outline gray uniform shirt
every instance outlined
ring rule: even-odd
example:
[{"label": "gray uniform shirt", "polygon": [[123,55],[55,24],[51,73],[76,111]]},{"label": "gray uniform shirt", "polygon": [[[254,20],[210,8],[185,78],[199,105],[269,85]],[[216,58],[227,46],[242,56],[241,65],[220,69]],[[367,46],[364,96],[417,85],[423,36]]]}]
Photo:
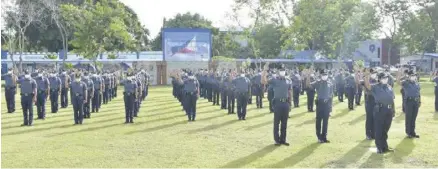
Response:
[{"label": "gray uniform shirt", "polygon": [[31,78],[24,78],[20,81],[20,85],[21,93],[24,94],[28,94],[33,93],[33,91],[37,88],[37,84],[35,80]]},{"label": "gray uniform shirt", "polygon": [[312,83],[311,84],[312,87],[316,89],[317,97],[317,99],[330,99],[332,98],[333,88],[333,84],[332,82],[328,80],[327,81],[321,80],[319,80]]},{"label": "gray uniform shirt", "polygon": [[293,83],[291,79],[287,78],[278,78],[276,79],[272,79],[270,85],[272,85],[273,92],[274,94],[273,98],[278,99],[288,99],[289,97],[289,92],[292,88],[293,87]]},{"label": "gray uniform shirt", "polygon": [[232,82],[235,88],[235,91],[239,93],[249,92],[250,86],[250,80],[246,77],[241,77],[234,79]]},{"label": "gray uniform shirt", "polygon": [[61,79],[59,77],[53,76],[55,77],[49,77],[50,87],[51,89],[56,90],[60,89],[61,87],[61,83],[62,85]]},{"label": "gray uniform shirt", "polygon": [[125,80],[123,81],[124,87],[124,92],[130,93],[134,93],[138,87],[137,84],[138,83],[134,80]]},{"label": "gray uniform shirt", "polygon": [[376,103],[379,104],[392,105],[394,102],[394,93],[392,89],[389,85],[379,84],[380,83],[371,86],[371,93],[374,97]]},{"label": "gray uniform shirt", "polygon": [[413,81],[407,80],[403,80],[401,84],[404,91],[405,97],[419,97],[420,95],[420,87],[419,83]]},{"label": "gray uniform shirt", "polygon": [[196,78],[189,78],[185,80],[184,83],[183,91],[186,92],[197,92],[199,86],[198,81]]},{"label": "gray uniform shirt", "polygon": [[7,74],[3,76],[3,78],[5,81],[5,86],[6,88],[10,87],[14,87],[17,85],[15,84],[14,86],[13,81],[13,77],[15,77],[16,83],[17,81],[18,80],[16,76],[11,76],[13,75],[11,74]]},{"label": "gray uniform shirt", "polygon": [[81,95],[79,96],[85,97],[85,95],[87,92],[87,85],[83,82],[81,81],[77,82],[79,81],[75,81],[71,83],[71,88],[72,96]]},{"label": "gray uniform shirt", "polygon": [[36,77],[35,79],[38,86],[38,90],[43,91],[48,89],[50,85],[50,83],[48,79],[44,77]]}]

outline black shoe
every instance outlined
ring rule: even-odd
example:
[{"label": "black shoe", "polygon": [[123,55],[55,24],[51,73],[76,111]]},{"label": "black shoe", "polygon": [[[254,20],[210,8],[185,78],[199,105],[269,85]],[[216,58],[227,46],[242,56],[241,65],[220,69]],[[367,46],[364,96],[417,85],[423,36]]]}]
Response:
[{"label": "black shoe", "polygon": [[324,143],[324,141],[320,139],[318,139],[318,143]]},{"label": "black shoe", "polygon": [[313,110],[309,110],[309,112],[316,112]]},{"label": "black shoe", "polygon": [[381,149],[377,149],[377,153],[379,154],[383,154],[385,152]]},{"label": "black shoe", "polygon": [[138,117],[138,115],[134,115],[134,117]]},{"label": "black shoe", "polygon": [[367,135],[366,140],[372,140],[373,138],[369,136],[368,137]]},{"label": "black shoe", "polygon": [[290,144],[286,142],[281,143],[286,146],[290,146]]},{"label": "black shoe", "polygon": [[324,143],[330,143],[330,141],[326,139],[322,141],[324,141]]},{"label": "black shoe", "polygon": [[280,146],[282,144],[278,142],[274,142],[276,143],[273,145],[278,146]]},{"label": "black shoe", "polygon": [[132,120],[128,123],[134,123]]}]

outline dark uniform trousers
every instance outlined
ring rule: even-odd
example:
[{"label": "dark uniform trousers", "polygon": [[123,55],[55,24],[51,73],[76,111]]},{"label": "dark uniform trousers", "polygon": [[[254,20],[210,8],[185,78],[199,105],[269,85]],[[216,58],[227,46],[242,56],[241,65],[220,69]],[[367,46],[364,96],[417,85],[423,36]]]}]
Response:
[{"label": "dark uniform trousers", "polygon": [[112,100],[113,96],[113,89],[114,88],[110,87],[108,89],[108,98],[107,102]]},{"label": "dark uniform trousers", "polygon": [[406,108],[405,103],[405,97],[404,90],[403,87],[400,91],[402,96],[402,110],[404,114],[406,111],[406,110],[405,106]]},{"label": "dark uniform trousers", "polygon": [[289,99],[277,99],[275,98],[271,101],[273,101],[274,111],[274,125],[273,129],[274,135],[274,141],[277,143],[282,143],[286,142],[287,126],[290,108],[290,104],[288,100]]},{"label": "dark uniform trousers", "polygon": [[366,135],[367,137],[374,138],[375,133],[374,122],[374,112],[376,111],[375,108],[375,100],[373,96],[369,94],[365,94],[365,104],[366,118],[365,127],[366,131]]},{"label": "dark uniform trousers", "polygon": [[256,89],[255,93],[256,97],[256,102],[257,108],[263,108],[263,99],[264,89],[262,85],[261,84],[257,84],[255,88]]},{"label": "dark uniform trousers", "polygon": [[137,100],[134,100],[134,109],[133,116],[136,117],[138,116],[139,109],[140,107],[139,108],[140,104],[140,100],[139,99],[135,99]]},{"label": "dark uniform trousers", "polygon": [[21,95],[21,105],[22,105],[24,121],[24,125],[31,125],[33,121],[33,99],[34,95],[33,94],[23,93]]},{"label": "dark uniform trousers", "polygon": [[306,90],[307,98],[307,107],[309,112],[313,111],[314,104],[315,90],[316,89],[308,89]]},{"label": "dark uniform trousers", "polygon": [[207,96],[208,102],[212,102],[213,93],[211,92],[213,92],[213,88],[211,84],[207,85]]},{"label": "dark uniform trousers", "polygon": [[84,116],[83,110],[84,100],[83,95],[82,95],[78,93],[72,93],[72,102],[74,114],[74,118],[75,124],[82,124],[83,120],[83,116]]},{"label": "dark uniform trousers", "polygon": [[345,89],[343,85],[339,85],[338,83],[337,88],[337,92],[338,100],[341,102],[343,102],[344,89]]},{"label": "dark uniform trousers", "polygon": [[204,82],[199,81],[200,96],[200,97],[204,97],[205,100],[206,96],[205,98],[204,87]]},{"label": "dark uniform trousers", "polygon": [[47,96],[47,90],[38,90],[36,105],[37,107],[38,119],[44,119],[45,117],[45,104]]},{"label": "dark uniform trousers", "polygon": [[354,87],[348,86],[345,89],[345,94],[348,100],[348,108],[351,110],[353,110],[354,106],[355,89]]},{"label": "dark uniform trousers", "polygon": [[416,119],[418,114],[419,106],[419,97],[406,97],[405,104],[406,104],[405,123],[405,131],[407,135],[416,135],[415,129]]},{"label": "dark uniform trousers", "polygon": [[15,101],[16,87],[6,87],[5,90],[5,96],[7,107],[8,113],[11,113],[15,111]]},{"label": "dark uniform trousers", "polygon": [[317,99],[316,104],[316,134],[318,139],[321,140],[325,140],[327,139],[328,121],[331,108],[331,99]]},{"label": "dark uniform trousers", "polygon": [[235,103],[235,93],[231,90],[227,90],[227,98],[228,110],[228,114],[230,114],[234,113]]},{"label": "dark uniform trousers", "polygon": [[362,94],[362,87],[359,87],[356,94],[355,95],[355,101],[356,105],[360,105]]},{"label": "dark uniform trousers", "polygon": [[68,88],[64,88],[64,86],[61,90],[61,107],[64,108],[68,107]]},{"label": "dark uniform trousers", "polygon": [[245,119],[246,115],[248,100],[248,96],[249,98],[248,92],[239,92],[235,93],[238,95],[236,96],[237,102],[237,114],[239,119]]},{"label": "dark uniform trousers", "polygon": [[304,79],[301,83],[301,90],[300,95],[304,95],[304,91],[306,90],[305,87],[305,82]]},{"label": "dark uniform trousers", "polygon": [[109,84],[105,84],[105,89],[103,93],[103,104],[107,104],[109,100],[109,93],[110,91]]},{"label": "dark uniform trousers", "polygon": [[219,105],[219,101],[220,89],[219,87],[215,85],[214,87],[213,85],[212,97],[213,105]]},{"label": "dark uniform trousers", "polygon": [[91,114],[90,112],[91,98],[91,90],[88,90],[87,98],[86,99],[87,101],[88,102],[84,103],[83,109],[84,113],[84,117],[86,118],[90,118]]},{"label": "dark uniform trousers", "polygon": [[294,86],[293,89],[293,101],[294,107],[299,107],[299,101],[300,91],[300,87],[298,86]]},{"label": "dark uniform trousers", "polygon": [[221,109],[227,109],[227,90],[225,88],[221,88]]},{"label": "dark uniform trousers", "polygon": [[435,86],[435,91],[434,89],[435,97],[435,103],[434,101],[435,107],[435,111],[438,112],[438,86]]},{"label": "dark uniform trousers", "polygon": [[118,84],[114,84],[114,88],[113,93],[114,98],[117,97],[117,88]]},{"label": "dark uniform trousers", "polygon": [[196,114],[196,104],[198,97],[196,92],[185,92],[185,97],[184,95],[185,101],[185,107],[186,115],[187,115],[189,120],[195,120]]},{"label": "dark uniform trousers", "polygon": [[124,92],[124,96],[125,110],[125,115],[126,121],[124,122],[128,123],[133,122],[134,111],[135,97],[134,93],[130,93]]},{"label": "dark uniform trousers", "polygon": [[388,137],[388,132],[390,128],[392,121],[394,110],[392,106],[393,105],[388,105],[376,104],[376,111],[374,111],[374,117],[375,141],[376,147],[381,150],[386,149],[388,149],[387,139]]},{"label": "dark uniform trousers", "polygon": [[57,113],[58,111],[58,105],[59,101],[58,103],[59,93],[59,89],[51,89],[50,95],[51,107],[51,112],[53,113]]},{"label": "dark uniform trousers", "polygon": [[92,112],[99,112],[100,105],[102,97],[100,93],[100,89],[95,89],[93,95],[94,95],[92,101]]},{"label": "dark uniform trousers", "polygon": [[274,112],[273,99],[273,97],[274,93],[272,92],[274,92],[273,89],[268,89],[268,94],[267,98],[268,96],[269,105],[269,109],[271,113]]}]

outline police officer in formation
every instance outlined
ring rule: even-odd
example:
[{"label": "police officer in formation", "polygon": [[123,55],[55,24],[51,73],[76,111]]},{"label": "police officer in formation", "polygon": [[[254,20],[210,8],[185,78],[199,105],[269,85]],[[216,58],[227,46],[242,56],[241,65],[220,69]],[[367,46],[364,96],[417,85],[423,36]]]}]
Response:
[{"label": "police officer in formation", "polygon": [[345,94],[348,100],[348,106],[349,110],[353,110],[354,108],[354,100],[357,90],[356,77],[354,73],[354,70],[351,70],[350,74],[346,74],[345,80]]},{"label": "police officer in formation", "polygon": [[337,92],[337,94],[339,102],[343,102],[345,85],[345,81],[344,74],[345,74],[343,70],[344,69],[340,69],[340,70],[336,76],[335,77]]},{"label": "police officer in formation", "polygon": [[68,95],[69,87],[71,83],[71,77],[66,73],[68,72],[63,70],[60,75],[61,83],[61,102],[61,108],[67,108],[68,106]]},{"label": "police officer in formation", "polygon": [[142,91],[143,89],[143,85],[142,81],[139,76],[139,74],[135,74],[134,77],[135,81],[137,85],[136,92],[137,92],[136,99],[134,101],[134,112],[133,116],[136,117],[138,117],[138,114],[140,110],[141,98]]},{"label": "police officer in formation", "polygon": [[196,104],[197,100],[200,96],[199,95],[200,91],[199,87],[199,83],[195,76],[194,76],[192,72],[190,72],[186,75],[189,76],[181,83],[183,83],[184,103],[185,110],[188,117],[188,121],[195,121],[196,115]]},{"label": "police officer in formation", "polygon": [[434,83],[434,89],[435,99],[434,104],[435,112],[438,112],[438,71],[434,71],[433,73],[432,71],[431,77],[432,78],[430,78],[433,83]]},{"label": "police officer in formation", "polygon": [[104,86],[104,90],[105,89],[103,92],[103,104],[107,104],[110,99],[111,85],[111,78],[109,73],[105,72],[103,76],[102,76],[105,88]]},{"label": "police officer in formation", "polygon": [[256,98],[256,104],[257,108],[263,108],[263,104],[264,90],[264,86],[261,82],[261,76],[262,72],[258,72],[257,75],[253,76],[252,80],[253,90],[254,90],[253,93],[255,94]]},{"label": "police officer in formation", "polygon": [[38,90],[37,94],[37,98],[36,102],[38,119],[45,119],[45,104],[47,99],[50,94],[50,83],[48,79],[44,76],[42,71],[40,71],[35,78],[34,78],[37,84]]},{"label": "police officer in formation", "polygon": [[12,113],[15,112],[15,95],[17,91],[16,90],[18,78],[13,72],[11,68],[10,68],[7,73],[1,77],[5,80],[5,97],[8,113]]},{"label": "police officer in formation", "polygon": [[237,102],[237,115],[239,120],[246,120],[246,113],[247,109],[248,99],[251,93],[250,92],[251,84],[249,79],[248,79],[243,71],[241,71],[240,77],[238,77],[232,81],[235,91],[235,95]]},{"label": "police officer in formation", "polygon": [[413,70],[409,70],[407,74],[409,79],[401,80],[401,68],[397,76],[398,76],[397,81],[403,89],[405,106],[405,131],[409,139],[410,138],[419,138],[419,135],[415,132],[416,120],[420,106],[421,106],[420,86],[418,82],[417,81],[417,76]]},{"label": "police officer in formation", "polygon": [[59,98],[61,93],[60,90],[62,87],[62,82],[60,78],[54,73],[52,73],[49,78],[50,88],[51,91],[50,92],[51,112],[53,113],[57,113],[58,111],[58,106],[59,108],[58,102],[59,104],[58,98]]},{"label": "police officer in formation", "polygon": [[372,86],[377,84],[378,82],[377,72],[372,69],[366,69],[365,71],[368,75],[369,76],[365,78],[365,74],[364,73],[364,78],[361,82],[364,87],[365,91],[364,90],[365,94],[364,96],[365,100],[365,109],[366,115],[365,128],[366,132],[365,132],[367,141],[368,140],[370,140],[374,139],[375,135],[374,120],[374,116],[375,98],[370,89],[372,89],[365,86],[366,84]]},{"label": "police officer in formation", "polygon": [[293,103],[294,107],[299,107],[299,98],[302,86],[301,88],[302,81],[301,83],[301,78],[299,72],[295,71],[292,75],[291,78],[293,86]]},{"label": "police officer in formation", "polygon": [[389,147],[387,142],[388,136],[388,132],[391,125],[394,112],[394,92],[391,87],[388,83],[388,76],[386,73],[382,72],[378,74],[378,83],[372,84],[370,82],[370,73],[367,69],[364,79],[365,87],[369,92],[368,95],[372,95],[374,99],[375,103],[375,108],[373,112],[374,127],[375,133],[374,133],[376,148],[377,146],[377,153],[380,154],[393,151]]},{"label": "police officer in formation", "polygon": [[287,124],[291,107],[290,101],[292,94],[293,82],[286,75],[285,69],[280,69],[278,78],[271,78],[267,83],[267,73],[268,65],[265,65],[263,76],[263,83],[265,84],[269,83],[273,91],[273,100],[272,98],[274,109],[274,128],[273,126],[274,133],[274,137],[275,145],[278,146],[282,144],[288,146],[290,145],[286,140],[287,128]]},{"label": "police officer in formation", "polygon": [[90,118],[91,116],[91,109],[90,111],[91,105],[91,100],[93,99],[94,95],[94,85],[93,81],[89,76],[88,72],[84,72],[84,77],[83,75],[81,79],[87,86],[87,93],[86,102],[84,103],[83,110],[84,114],[84,118]]},{"label": "police officer in formation", "polygon": [[304,76],[303,81],[305,81],[306,82],[304,86],[305,86],[304,89],[306,90],[307,98],[307,104],[308,112],[314,112],[314,108],[315,92],[316,92],[314,87],[311,85],[307,85],[307,80],[311,81],[310,82],[310,83],[314,83],[316,80],[316,76],[314,72],[313,68],[312,68],[308,70],[303,70],[303,74]]},{"label": "police officer in formation", "polygon": [[361,104],[361,99],[363,91],[363,86],[361,85],[361,81],[363,81],[363,75],[360,69],[357,69],[356,72],[356,77],[355,77],[357,82],[356,83],[360,85],[357,85],[357,88],[355,96],[355,104],[358,106],[362,105]]},{"label": "police officer in formation", "polygon": [[24,78],[19,80],[20,87],[21,103],[23,112],[24,122],[21,126],[32,126],[33,124],[33,104],[36,103],[37,98],[37,85],[36,81],[32,78],[30,72],[26,71],[24,73]]},{"label": "police officer in formation", "polygon": [[125,123],[134,123],[133,118],[134,118],[135,106],[135,102],[137,98],[138,100],[139,93],[137,81],[133,73],[129,72],[127,74],[127,78],[122,82],[124,86],[124,90],[123,94],[124,96],[125,110]]},{"label": "police officer in formation", "polygon": [[227,100],[228,96],[227,98],[226,82],[228,78],[226,73],[223,71],[220,82],[220,87],[221,103],[221,109],[227,109]]},{"label": "police officer in formation", "polygon": [[92,94],[93,94],[92,101],[91,111],[92,113],[96,112],[100,112],[99,111],[102,101],[102,91],[106,90],[105,89],[104,81],[103,81],[102,77],[97,74],[93,74],[93,75],[91,78],[92,81],[94,86],[94,93],[89,93]]},{"label": "police officer in formation", "polygon": [[71,102],[73,106],[73,111],[75,124],[81,124],[83,123],[84,113],[84,104],[87,103],[88,93],[88,85],[81,80],[82,77],[81,72],[76,72],[74,76],[74,81],[71,82]]},{"label": "police officer in formation", "polygon": [[224,85],[226,92],[227,100],[227,104],[228,114],[235,114],[234,107],[235,109],[235,87],[232,83],[232,81],[234,78],[234,73],[229,73],[224,81]]}]

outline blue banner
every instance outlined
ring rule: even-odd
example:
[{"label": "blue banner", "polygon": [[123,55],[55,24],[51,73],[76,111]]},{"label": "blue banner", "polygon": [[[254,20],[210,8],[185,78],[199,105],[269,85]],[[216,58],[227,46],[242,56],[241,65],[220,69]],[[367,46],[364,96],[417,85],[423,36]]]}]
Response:
[{"label": "blue banner", "polygon": [[212,56],[212,37],[211,30],[207,29],[201,29],[179,28],[164,28],[163,31],[162,41],[163,53],[163,57],[165,61],[209,61]]}]

